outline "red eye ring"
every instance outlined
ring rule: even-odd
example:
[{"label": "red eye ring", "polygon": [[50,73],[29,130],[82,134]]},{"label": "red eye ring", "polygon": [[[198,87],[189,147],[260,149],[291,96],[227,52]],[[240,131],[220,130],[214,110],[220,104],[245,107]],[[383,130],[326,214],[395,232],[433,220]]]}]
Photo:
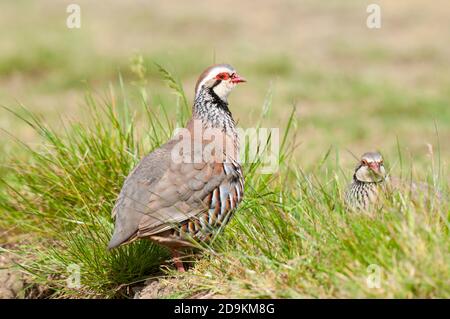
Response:
[{"label": "red eye ring", "polygon": [[216,79],[221,80],[228,80],[230,78],[230,74],[226,72],[221,72],[223,73],[219,73],[216,77]]}]

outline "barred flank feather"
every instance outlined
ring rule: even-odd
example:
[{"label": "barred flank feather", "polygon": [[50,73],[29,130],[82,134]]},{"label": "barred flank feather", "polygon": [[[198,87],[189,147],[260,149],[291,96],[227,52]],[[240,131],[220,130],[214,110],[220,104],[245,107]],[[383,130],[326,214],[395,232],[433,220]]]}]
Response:
[{"label": "barred flank feather", "polygon": [[178,228],[172,230],[171,236],[178,240],[185,240],[189,238],[203,240],[211,238],[221,227],[226,225],[235,209],[242,199],[244,191],[243,187],[244,181],[240,165],[236,163],[232,164],[233,169],[229,169],[231,165],[224,163],[223,166],[224,172],[232,178],[229,183],[218,187],[210,194],[205,197],[204,202],[209,209],[199,216],[183,222]]},{"label": "barred flank feather", "polygon": [[381,182],[363,182],[353,179],[353,181],[350,185],[346,193],[345,198],[346,203],[351,207],[355,209],[362,210],[368,210],[371,206],[377,199],[379,195],[380,187]]}]

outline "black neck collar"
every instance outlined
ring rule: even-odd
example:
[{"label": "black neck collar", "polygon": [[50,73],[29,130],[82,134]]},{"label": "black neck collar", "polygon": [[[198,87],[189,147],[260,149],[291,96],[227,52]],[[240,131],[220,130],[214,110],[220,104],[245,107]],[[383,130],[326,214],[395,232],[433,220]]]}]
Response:
[{"label": "black neck collar", "polygon": [[353,180],[357,183],[362,184],[379,184],[384,182],[385,180],[384,178],[379,181],[368,182],[362,181],[358,179],[357,179],[356,175],[356,171],[353,176]]},{"label": "black neck collar", "polygon": [[[215,85],[208,89],[208,94],[212,97],[212,101],[217,107],[222,109],[228,112],[229,114],[228,102],[222,99],[215,93],[214,88],[217,85]],[[219,83],[221,82],[219,81],[218,81]]]}]

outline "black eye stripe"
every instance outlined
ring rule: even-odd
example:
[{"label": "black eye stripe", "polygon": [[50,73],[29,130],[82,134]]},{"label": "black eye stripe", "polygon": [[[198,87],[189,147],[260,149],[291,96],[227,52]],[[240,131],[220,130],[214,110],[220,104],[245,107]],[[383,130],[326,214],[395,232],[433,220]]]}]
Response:
[{"label": "black eye stripe", "polygon": [[217,79],[215,83],[212,85],[211,89],[215,88],[216,86],[220,84],[222,80]]}]

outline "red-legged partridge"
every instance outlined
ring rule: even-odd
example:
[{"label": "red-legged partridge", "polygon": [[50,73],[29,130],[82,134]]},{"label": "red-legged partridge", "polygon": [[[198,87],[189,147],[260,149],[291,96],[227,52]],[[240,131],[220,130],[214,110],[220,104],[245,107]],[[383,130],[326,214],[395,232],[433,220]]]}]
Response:
[{"label": "red-legged partridge", "polygon": [[186,127],[190,137],[178,135],[145,157],[130,174],[125,181],[114,208],[115,226],[113,235],[108,246],[111,249],[139,238],[147,238],[161,245],[169,247],[173,251],[175,264],[180,272],[185,270],[179,258],[180,248],[192,246],[192,240],[207,240],[226,224],[243,197],[244,191],[244,181],[239,160],[239,142],[233,118],[228,106],[227,97],[237,84],[245,81],[230,65],[220,64],[209,67],[200,75],[196,86],[192,117]]},{"label": "red-legged partridge", "polygon": [[406,192],[412,202],[424,204],[430,201],[441,202],[442,196],[441,192],[432,185],[422,182],[417,182],[409,180],[403,180],[397,177],[393,177],[388,174],[385,169],[383,159],[380,153],[376,152],[369,152],[362,155],[361,159],[355,170],[352,183],[349,185],[345,195],[345,200],[348,206],[356,210],[365,211],[372,209],[380,202],[380,197],[391,194],[395,191]]},{"label": "red-legged partridge", "polygon": [[377,201],[386,181],[386,172],[381,154],[377,152],[368,152],[363,154],[360,161],[357,166],[354,173],[352,182],[348,187],[345,196],[346,203],[352,208],[358,210],[368,210]]}]

